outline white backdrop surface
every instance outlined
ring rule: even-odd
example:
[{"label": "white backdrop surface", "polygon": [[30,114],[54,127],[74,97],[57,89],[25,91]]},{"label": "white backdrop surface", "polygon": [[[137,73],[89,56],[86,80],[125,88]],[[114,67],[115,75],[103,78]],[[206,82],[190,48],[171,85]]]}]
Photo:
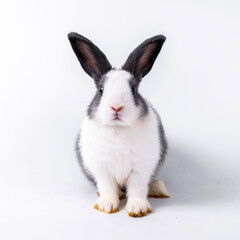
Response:
[{"label": "white backdrop surface", "polygon": [[[118,1],[72,1],[2,1],[0,3],[0,67],[0,101],[1,113],[0,136],[0,239],[59,239],[127,239],[136,238],[141,239],[152,238],[165,240],[180,239],[239,239],[240,205],[240,111],[239,107],[240,99],[240,3],[236,1],[153,1]],[[113,66],[121,67],[130,52],[145,39],[158,34],[163,34],[168,38],[151,72],[146,76],[141,85],[140,92],[151,101],[160,114],[164,125],[169,143],[169,153],[165,164],[160,173],[171,195],[170,199],[150,199],[154,212],[143,218],[135,219],[127,217],[125,208],[126,200],[122,200],[120,212],[110,215],[104,214],[92,209],[96,198],[96,190],[85,179],[77,163],[74,151],[74,141],[89,102],[93,96],[95,90],[93,82],[81,68],[68,42],[67,35],[69,31],[76,31],[92,40],[106,54]]]}]

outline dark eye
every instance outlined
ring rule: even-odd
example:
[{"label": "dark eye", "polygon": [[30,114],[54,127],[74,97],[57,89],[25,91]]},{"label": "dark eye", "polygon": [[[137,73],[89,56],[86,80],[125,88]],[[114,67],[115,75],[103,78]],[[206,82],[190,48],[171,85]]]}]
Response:
[{"label": "dark eye", "polygon": [[102,96],[103,91],[103,87],[100,87],[99,90],[99,91]]},{"label": "dark eye", "polygon": [[136,90],[134,86],[132,86],[131,91],[133,95],[135,94]]}]

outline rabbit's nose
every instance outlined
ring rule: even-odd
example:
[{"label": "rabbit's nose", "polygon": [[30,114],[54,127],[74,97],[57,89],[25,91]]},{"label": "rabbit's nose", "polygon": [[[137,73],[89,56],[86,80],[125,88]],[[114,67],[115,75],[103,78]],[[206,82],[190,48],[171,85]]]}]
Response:
[{"label": "rabbit's nose", "polygon": [[117,113],[123,109],[123,106],[119,107],[115,107],[111,106],[111,109],[115,111]]}]

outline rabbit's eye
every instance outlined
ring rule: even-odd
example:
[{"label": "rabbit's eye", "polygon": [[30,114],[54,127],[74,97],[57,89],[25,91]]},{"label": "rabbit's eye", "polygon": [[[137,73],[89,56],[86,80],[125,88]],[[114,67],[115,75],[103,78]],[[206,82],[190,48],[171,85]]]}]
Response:
[{"label": "rabbit's eye", "polygon": [[131,91],[133,95],[135,94],[136,90],[134,86],[132,86]]},{"label": "rabbit's eye", "polygon": [[100,87],[99,90],[99,91],[102,96],[103,91],[103,87]]}]

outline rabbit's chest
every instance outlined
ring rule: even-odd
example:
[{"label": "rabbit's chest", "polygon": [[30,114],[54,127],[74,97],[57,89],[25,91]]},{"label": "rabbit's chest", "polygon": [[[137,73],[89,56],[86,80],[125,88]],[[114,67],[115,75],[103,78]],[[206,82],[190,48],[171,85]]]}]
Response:
[{"label": "rabbit's chest", "polygon": [[101,132],[95,133],[94,141],[92,151],[93,157],[88,161],[92,161],[92,165],[96,166],[97,168],[101,168],[108,169],[111,174],[120,184],[124,184],[124,183],[130,174],[135,165],[137,165],[140,159],[137,149],[141,148],[141,143],[134,138],[133,133],[129,132],[121,131],[103,131],[105,132],[99,131]]},{"label": "rabbit's chest", "polygon": [[103,160],[102,158],[103,165],[104,163],[106,167],[120,184],[125,182],[126,178],[127,179],[135,165],[137,165],[140,160],[138,152],[138,151],[135,150],[140,147],[138,142],[134,141],[133,142],[132,136],[128,135],[123,135],[119,134],[118,136],[110,135],[108,140],[107,136],[106,138],[103,145],[102,146],[102,151],[104,156],[105,156]]},{"label": "rabbit's chest", "polygon": [[153,168],[158,160],[159,152],[159,143],[158,136],[156,131],[152,131],[153,127],[151,126],[145,125],[128,128],[103,128],[87,120],[84,125],[81,132],[81,140],[80,145],[84,163],[89,170],[93,173],[97,171],[108,170],[120,184],[124,184],[132,171],[137,169],[143,171],[148,168]]}]

